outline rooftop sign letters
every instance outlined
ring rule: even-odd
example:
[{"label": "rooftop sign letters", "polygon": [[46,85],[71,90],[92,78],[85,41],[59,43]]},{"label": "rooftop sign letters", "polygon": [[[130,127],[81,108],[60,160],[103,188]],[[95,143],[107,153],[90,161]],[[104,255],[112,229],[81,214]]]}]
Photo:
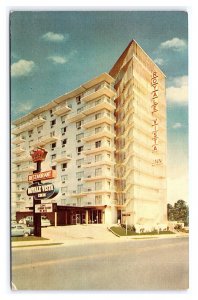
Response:
[{"label": "rooftop sign letters", "polygon": [[33,181],[46,180],[55,178],[57,174],[55,170],[48,170],[48,171],[33,173],[35,174],[28,175],[28,181]]},{"label": "rooftop sign letters", "polygon": [[[157,154],[159,145],[158,143],[159,139],[159,134],[158,136],[159,130],[159,120],[157,116],[156,115],[159,109],[158,106],[159,102],[158,98],[159,94],[158,81],[158,75],[156,71],[153,71],[151,81],[152,92],[150,93],[152,94],[151,103],[152,122],[152,138],[153,142],[152,145],[152,149],[155,154],[156,152]],[[153,162],[153,165],[158,165],[162,163],[162,161],[160,158],[156,158]]]}]

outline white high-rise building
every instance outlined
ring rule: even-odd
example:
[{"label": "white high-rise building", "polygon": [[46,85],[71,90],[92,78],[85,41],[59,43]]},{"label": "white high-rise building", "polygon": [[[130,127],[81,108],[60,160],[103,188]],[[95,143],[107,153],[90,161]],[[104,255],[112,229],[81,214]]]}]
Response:
[{"label": "white high-rise building", "polygon": [[165,88],[165,77],[162,72],[140,47],[136,42],[132,41],[115,64],[109,73],[104,73],[80,86],[76,89],[59,97],[13,122],[14,128],[12,132],[12,213],[17,212],[20,216],[30,214],[32,205],[32,197],[28,197],[26,191],[30,183],[27,179],[35,168],[31,160],[30,151],[38,147],[44,147],[48,153],[46,159],[42,164],[42,171],[53,169],[57,170],[57,177],[51,181],[59,190],[59,194],[51,201],[57,203],[58,224],[95,223],[116,223],[119,219],[124,223],[126,212],[128,224],[154,224],[166,221],[166,115]]}]

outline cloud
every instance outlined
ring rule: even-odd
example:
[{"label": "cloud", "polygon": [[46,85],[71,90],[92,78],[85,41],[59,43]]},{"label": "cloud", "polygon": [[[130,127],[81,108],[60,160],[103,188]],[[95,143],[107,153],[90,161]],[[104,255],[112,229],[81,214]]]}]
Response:
[{"label": "cloud", "polygon": [[175,51],[180,51],[184,49],[185,47],[186,49],[187,44],[185,40],[177,38],[177,37],[174,38],[161,43],[160,46],[160,48],[165,49],[171,49]]},{"label": "cloud", "polygon": [[183,127],[181,123],[180,122],[176,122],[178,123],[173,124],[172,128],[175,129],[177,129]]},{"label": "cloud", "polygon": [[42,39],[46,41],[57,42],[61,42],[65,40],[68,40],[69,38],[69,34],[65,34],[65,35],[58,33],[50,32],[45,33],[43,36],[42,34]]},{"label": "cloud", "polygon": [[58,64],[64,64],[68,62],[68,59],[66,57],[60,56],[49,56],[47,59],[51,60],[53,63]]},{"label": "cloud", "polygon": [[160,58],[156,58],[154,61],[156,64],[160,66],[164,65],[164,59]]},{"label": "cloud", "polygon": [[32,74],[32,72],[35,67],[35,63],[33,61],[29,61],[21,59],[17,62],[12,64],[11,67],[11,76],[13,77],[28,76],[31,72]]},{"label": "cloud", "polygon": [[168,101],[174,103],[186,105],[188,100],[188,78],[187,76],[183,76],[181,77],[177,77],[172,80],[171,85],[171,86],[166,89],[166,96]]},{"label": "cloud", "polygon": [[33,109],[33,105],[34,101],[32,100],[25,100],[27,101],[20,102],[19,105],[18,104],[16,108],[16,104],[15,106],[13,102],[12,104],[14,113],[16,114],[25,113],[23,114],[27,113]]},{"label": "cloud", "polygon": [[75,50],[71,51],[68,55],[64,56],[61,56],[53,55],[46,58],[51,61],[55,64],[65,64],[71,60],[77,53],[77,52],[78,51]]}]

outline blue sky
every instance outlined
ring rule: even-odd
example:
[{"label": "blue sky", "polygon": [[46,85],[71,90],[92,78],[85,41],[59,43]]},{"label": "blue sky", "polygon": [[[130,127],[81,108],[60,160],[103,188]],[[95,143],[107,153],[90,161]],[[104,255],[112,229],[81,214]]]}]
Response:
[{"label": "blue sky", "polygon": [[188,200],[188,177],[188,101],[187,97],[188,83],[188,26],[187,13],[180,11],[131,11],[71,12],[54,12],[29,12],[14,12],[10,15],[11,29],[11,45],[10,50],[11,58],[11,119],[16,119],[32,110],[67,92],[103,72],[108,72],[131,40],[135,39],[151,58],[156,62],[166,75],[167,79],[167,117],[168,139],[168,202],[173,203],[179,199]]}]

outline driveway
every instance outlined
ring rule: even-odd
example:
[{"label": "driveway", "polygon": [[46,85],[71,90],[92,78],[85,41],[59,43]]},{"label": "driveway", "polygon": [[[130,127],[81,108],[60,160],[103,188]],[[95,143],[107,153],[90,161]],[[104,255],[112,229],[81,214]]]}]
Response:
[{"label": "driveway", "polygon": [[42,237],[44,237],[54,241],[64,242],[69,241],[88,241],[108,241],[113,242],[111,241],[119,240],[119,238],[114,235],[108,230],[106,225],[102,224],[93,224],[89,225],[81,225],[59,226],[55,227],[53,226],[45,228],[42,228]]}]

